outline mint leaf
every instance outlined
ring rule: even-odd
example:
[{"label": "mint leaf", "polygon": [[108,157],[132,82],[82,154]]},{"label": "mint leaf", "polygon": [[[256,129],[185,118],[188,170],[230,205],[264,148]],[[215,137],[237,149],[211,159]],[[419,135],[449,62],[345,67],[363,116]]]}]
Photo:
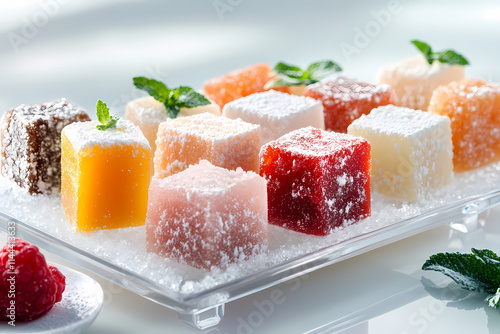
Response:
[{"label": "mint leaf", "polygon": [[282,77],[284,78],[279,78],[274,80],[268,81],[264,87],[266,89],[270,89],[278,87],[291,86],[296,85],[300,85],[302,84],[302,80],[288,77]]},{"label": "mint leaf", "polygon": [[197,92],[192,87],[182,86],[177,88],[169,89],[165,84],[160,81],[143,77],[134,77],[133,80],[134,84],[138,89],[145,90],[151,96],[163,104],[170,118],[176,118],[180,112],[180,108],[192,108],[210,104],[210,102],[204,95]]},{"label": "mint leaf", "polygon": [[469,64],[468,60],[463,56],[453,50],[447,50],[440,52],[433,52],[431,47],[426,43],[422,41],[416,40],[412,40],[411,43],[415,45],[419,51],[421,51],[430,65],[436,60],[442,63],[446,63],[452,65],[460,65],[464,66]]},{"label": "mint leaf", "polygon": [[495,294],[493,294],[489,295],[485,300],[489,306],[494,308],[497,309],[499,308],[500,304],[500,288],[498,289],[497,290]]},{"label": "mint leaf", "polygon": [[110,115],[108,106],[100,99],[97,101],[96,108],[96,113],[98,120],[101,124],[95,127],[99,130],[104,131],[110,128],[116,128],[116,124],[119,118]]},{"label": "mint leaf", "polygon": [[190,87],[184,86],[179,86],[178,90],[180,94],[178,98],[177,97],[177,102],[180,107],[192,108],[204,105],[210,104],[210,102],[204,95],[199,93]]},{"label": "mint leaf", "polygon": [[472,291],[485,292],[490,294],[484,301],[490,306],[496,308],[500,307],[500,258],[497,254],[490,250],[480,250],[472,248],[472,254],[452,253],[440,253],[433,255],[426,261],[422,267],[423,270],[432,270],[440,272],[449,277],[464,289]]},{"label": "mint leaf", "polygon": [[469,64],[468,60],[460,54],[459,54],[452,50],[447,50],[439,54],[437,60],[442,63],[447,63],[453,65],[460,65],[464,66]]},{"label": "mint leaf", "polygon": [[133,80],[135,87],[139,89],[144,90],[151,96],[157,100],[161,102],[165,101],[169,95],[171,90],[167,88],[165,84],[159,81],[153,79],[149,79],[145,77],[134,77]]},{"label": "mint leaf", "polygon": [[[428,59],[432,56],[432,50],[430,46],[426,43],[422,41],[416,40],[412,40],[411,43],[412,43],[416,46],[418,50],[422,52],[424,56]],[[430,64],[432,64],[431,62]]]},{"label": "mint leaf", "polygon": [[298,67],[281,62],[280,62],[274,67],[273,71],[277,74],[279,75],[281,74],[287,77],[297,79],[302,79],[304,75],[304,71],[302,70]]},{"label": "mint leaf", "polygon": [[100,99],[97,101],[96,108],[96,113],[98,120],[101,124],[104,124],[109,120],[110,116],[109,109],[105,103],[101,100]]},{"label": "mint leaf", "polygon": [[342,71],[342,68],[338,65],[332,61],[329,60],[325,61],[316,62],[310,65],[309,66],[306,71],[309,75],[310,79],[317,82],[329,75],[330,73],[334,72],[338,72]]},{"label": "mint leaf", "polygon": [[265,89],[287,86],[300,85],[309,85],[317,82],[334,72],[340,71],[342,70],[340,66],[330,60],[321,61],[310,64],[305,71],[296,66],[287,64],[283,62],[280,62],[274,67],[273,72],[276,76],[276,78],[266,83]]},{"label": "mint leaf", "polygon": [[463,288],[471,291],[486,292],[492,294],[500,287],[500,268],[490,261],[498,258],[495,253],[487,250],[479,250],[473,249],[473,254],[449,253],[441,253],[431,256],[424,264],[422,270],[432,270],[441,272],[456,282]]}]

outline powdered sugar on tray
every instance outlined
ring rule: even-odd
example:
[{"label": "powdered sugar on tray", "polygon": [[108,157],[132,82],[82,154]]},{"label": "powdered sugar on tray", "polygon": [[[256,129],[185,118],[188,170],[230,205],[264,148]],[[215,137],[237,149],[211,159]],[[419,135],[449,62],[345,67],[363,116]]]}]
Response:
[{"label": "powdered sugar on tray", "polygon": [[31,196],[6,179],[0,177],[0,211],[8,214],[55,237],[113,264],[152,281],[174,293],[189,295],[194,294],[251,274],[291,259],[301,256],[354,237],[421,214],[467,197],[498,189],[500,182],[500,162],[474,171],[457,174],[452,184],[434,193],[427,200],[416,203],[399,202],[376,193],[372,194],[372,216],[357,223],[343,227],[324,237],[318,237],[301,234],[275,226],[269,225],[269,246],[267,251],[248,260],[230,265],[224,269],[212,268],[208,272],[177,263],[146,251],[145,226],[114,230],[100,231],[91,234],[75,233],[64,216],[59,195],[39,195]]}]

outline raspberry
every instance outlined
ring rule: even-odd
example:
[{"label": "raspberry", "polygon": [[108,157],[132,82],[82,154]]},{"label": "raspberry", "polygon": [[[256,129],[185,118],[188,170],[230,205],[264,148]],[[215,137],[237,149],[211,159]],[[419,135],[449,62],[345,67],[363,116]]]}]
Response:
[{"label": "raspberry", "polygon": [[[45,258],[36,246],[29,243],[21,239],[16,239],[13,249],[15,254],[13,263],[8,262],[12,250],[8,242],[0,252],[0,292],[0,320],[28,321],[39,317],[51,309],[55,303],[61,301],[63,292],[65,288],[65,276],[56,268],[47,264]],[[11,300],[15,300],[15,312],[11,306]],[[12,271],[10,267],[11,263],[16,268]]]}]

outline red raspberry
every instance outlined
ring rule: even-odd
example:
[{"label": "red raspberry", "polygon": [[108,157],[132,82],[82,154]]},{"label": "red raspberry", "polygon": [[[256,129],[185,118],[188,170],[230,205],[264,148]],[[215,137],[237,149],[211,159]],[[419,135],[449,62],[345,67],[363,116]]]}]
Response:
[{"label": "red raspberry", "polygon": [[[9,264],[9,255],[13,251],[8,242],[0,252],[0,301],[0,320],[8,320],[25,321],[32,320],[39,317],[51,309],[55,303],[61,301],[63,292],[65,288],[65,276],[56,268],[47,264],[45,258],[36,246],[29,243],[21,239],[16,239],[14,247],[14,262]],[[15,310],[12,309],[11,300],[15,300]],[[10,265],[13,264],[15,269],[12,271]],[[11,292],[15,293],[15,299],[14,297]]]}]

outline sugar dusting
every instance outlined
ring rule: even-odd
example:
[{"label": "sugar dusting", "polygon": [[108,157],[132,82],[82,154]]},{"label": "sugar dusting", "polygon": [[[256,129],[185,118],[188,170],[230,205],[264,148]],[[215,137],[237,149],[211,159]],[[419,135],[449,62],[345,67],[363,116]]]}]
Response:
[{"label": "sugar dusting", "polygon": [[98,121],[83,122],[71,124],[64,128],[63,132],[76,150],[80,150],[87,146],[91,147],[95,145],[104,146],[110,146],[118,143],[128,145],[135,143],[146,148],[150,149],[149,143],[142,133],[140,129],[129,120],[119,119],[115,128],[111,128],[104,131],[99,130],[95,127],[100,124]]},{"label": "sugar dusting", "polygon": [[350,128],[365,128],[378,133],[382,133],[393,136],[397,136],[412,137],[419,141],[425,133],[425,129],[438,126],[444,122],[449,122],[448,117],[408,108],[391,105],[382,106],[372,110],[369,115],[363,115],[351,124]]},{"label": "sugar dusting", "polygon": [[31,193],[48,193],[60,191],[61,175],[60,167],[61,153],[61,131],[67,125],[74,122],[81,122],[91,120],[85,111],[73,105],[63,98],[45,104],[21,105],[4,113],[0,122],[0,160],[1,171],[4,176],[15,181]]},{"label": "sugar dusting", "polygon": [[291,131],[307,126],[311,126],[322,129],[325,128],[324,121],[323,106],[321,102],[309,97],[297,96],[271,90],[266,92],[256,93],[230,102],[223,107],[223,116],[235,119],[241,118],[243,121],[260,125],[262,129],[261,146],[282,136]]},{"label": "sugar dusting", "polygon": [[[355,145],[365,141],[365,139],[359,137],[355,137],[350,135],[333,132],[329,132],[321,131],[312,127],[305,127],[289,133],[270,143],[268,145],[276,143],[285,148],[291,152],[307,156],[322,156],[325,154],[325,150],[334,151],[339,150],[344,147],[351,148]],[[311,140],[313,140],[315,145],[311,146]]]},{"label": "sugar dusting", "polygon": [[301,234],[278,227],[269,225],[269,246],[266,252],[246,261],[230,265],[225,269],[212,268],[209,272],[173,262],[146,251],[145,226],[115,230],[101,231],[91,234],[75,233],[65,218],[60,203],[60,197],[56,195],[46,196],[41,195],[29,196],[14,184],[3,178],[0,179],[0,211],[5,212],[35,227],[109,262],[149,279],[166,289],[184,294],[193,294],[253,273],[263,269],[354,237],[418,215],[464,198],[497,189],[500,182],[500,163],[495,163],[472,172],[459,173],[452,184],[435,192],[426,200],[416,203],[399,202],[374,193],[372,197],[372,216],[352,225],[347,222],[345,228],[339,229],[324,237],[316,237]]}]

